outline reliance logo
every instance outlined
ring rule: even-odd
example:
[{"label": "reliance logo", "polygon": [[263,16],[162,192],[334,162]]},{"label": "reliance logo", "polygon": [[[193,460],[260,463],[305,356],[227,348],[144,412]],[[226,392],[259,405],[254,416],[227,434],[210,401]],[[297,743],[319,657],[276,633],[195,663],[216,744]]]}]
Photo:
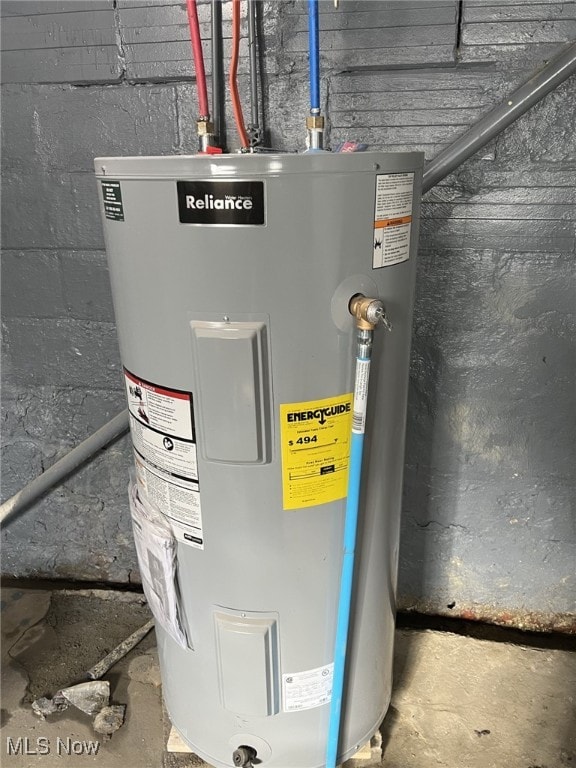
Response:
[{"label": "reliance logo", "polygon": [[233,180],[225,181],[219,180],[211,181],[203,180],[193,181],[176,181],[180,224],[189,224],[219,226],[226,225],[265,225],[265,182],[260,180]]},{"label": "reliance logo", "polygon": [[253,202],[251,198],[243,197],[235,197],[227,195],[223,198],[216,198],[211,194],[205,194],[203,198],[197,198],[192,195],[186,195],[186,205],[187,209],[201,210],[205,209],[216,210],[252,210],[253,206]]}]

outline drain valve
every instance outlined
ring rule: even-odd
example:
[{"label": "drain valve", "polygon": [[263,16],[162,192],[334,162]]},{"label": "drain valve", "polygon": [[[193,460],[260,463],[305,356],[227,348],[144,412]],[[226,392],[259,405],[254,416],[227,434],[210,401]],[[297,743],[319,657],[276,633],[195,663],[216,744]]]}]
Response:
[{"label": "drain valve", "polygon": [[255,749],[249,746],[242,745],[238,747],[233,753],[233,765],[239,768],[253,768],[254,763],[257,753]]}]

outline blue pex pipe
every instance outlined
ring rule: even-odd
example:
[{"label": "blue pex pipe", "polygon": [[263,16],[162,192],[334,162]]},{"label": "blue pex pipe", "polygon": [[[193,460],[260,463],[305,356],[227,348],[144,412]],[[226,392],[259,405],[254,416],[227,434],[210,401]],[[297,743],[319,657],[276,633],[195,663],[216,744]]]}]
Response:
[{"label": "blue pex pipe", "polygon": [[[356,538],[359,506],[364,438],[364,432],[351,432],[351,452],[345,518],[343,549],[343,555],[335,646],[333,680],[326,755],[326,768],[336,768],[337,761],[343,698],[347,646],[352,595]],[[356,362],[369,363],[367,359],[358,357]]]},{"label": "blue pex pipe", "polygon": [[318,0],[308,0],[309,32],[309,62],[310,84],[310,110],[319,113],[320,109],[320,76],[319,71],[320,67],[319,56],[319,28],[318,5]]}]

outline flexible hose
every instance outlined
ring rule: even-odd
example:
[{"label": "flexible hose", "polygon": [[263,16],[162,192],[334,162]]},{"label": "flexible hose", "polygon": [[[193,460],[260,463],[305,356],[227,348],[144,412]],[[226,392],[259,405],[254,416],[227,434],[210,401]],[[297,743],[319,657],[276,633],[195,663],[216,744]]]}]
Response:
[{"label": "flexible hose", "polygon": [[200,119],[209,119],[210,113],[208,102],[207,87],[202,45],[196,0],[187,0],[187,11],[189,24],[197,89],[199,112]]},{"label": "flexible hose", "polygon": [[343,556],[340,585],[335,645],[333,679],[326,753],[326,768],[336,768],[341,725],[347,645],[349,630],[353,583],[355,552],[359,506],[367,398],[370,367],[370,355],[373,331],[359,331],[358,335],[350,462],[345,517],[343,544]]},{"label": "flexible hose", "polygon": [[320,114],[320,73],[319,50],[319,31],[318,0],[308,0],[309,36],[309,65],[310,87],[310,110],[312,114]]},{"label": "flexible hose", "polygon": [[237,130],[240,140],[241,148],[249,148],[249,139],[245,127],[243,114],[238,89],[237,76],[240,41],[240,0],[232,0],[232,50],[229,74],[229,82],[233,111]]}]

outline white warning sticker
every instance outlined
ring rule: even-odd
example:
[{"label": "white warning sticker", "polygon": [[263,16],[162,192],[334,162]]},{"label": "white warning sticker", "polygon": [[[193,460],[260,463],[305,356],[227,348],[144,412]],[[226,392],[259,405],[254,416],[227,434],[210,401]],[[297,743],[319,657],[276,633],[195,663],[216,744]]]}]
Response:
[{"label": "white warning sticker", "polygon": [[404,262],[409,259],[413,199],[414,173],[394,173],[390,174],[379,174],[376,178],[376,192],[374,222],[373,261],[373,268],[380,268]]},{"label": "white warning sticker", "polygon": [[302,672],[282,675],[283,707],[284,711],[291,712],[305,710],[318,707],[331,701],[334,663],[323,666]]},{"label": "white warning sticker", "polygon": [[155,466],[178,476],[188,479],[198,481],[196,453],[196,447],[194,443],[178,439],[152,430],[143,425],[130,413],[130,426],[134,448],[143,458]]},{"label": "white warning sticker", "polygon": [[135,451],[134,454],[138,489],[150,503],[154,505],[164,514],[171,526],[175,537],[180,541],[200,549],[204,549],[204,541],[199,488],[197,483],[170,475],[150,465]]},{"label": "white warning sticker", "polygon": [[203,549],[203,538],[192,400],[192,393],[162,387],[142,379],[125,370],[125,381],[130,417],[130,426],[135,455],[138,485],[143,496],[167,517],[178,540]]},{"label": "white warning sticker", "polygon": [[352,427],[352,431],[357,434],[364,434],[365,430],[367,407],[370,364],[370,360],[365,360],[357,359],[356,364],[355,387],[353,406],[354,404]]}]

